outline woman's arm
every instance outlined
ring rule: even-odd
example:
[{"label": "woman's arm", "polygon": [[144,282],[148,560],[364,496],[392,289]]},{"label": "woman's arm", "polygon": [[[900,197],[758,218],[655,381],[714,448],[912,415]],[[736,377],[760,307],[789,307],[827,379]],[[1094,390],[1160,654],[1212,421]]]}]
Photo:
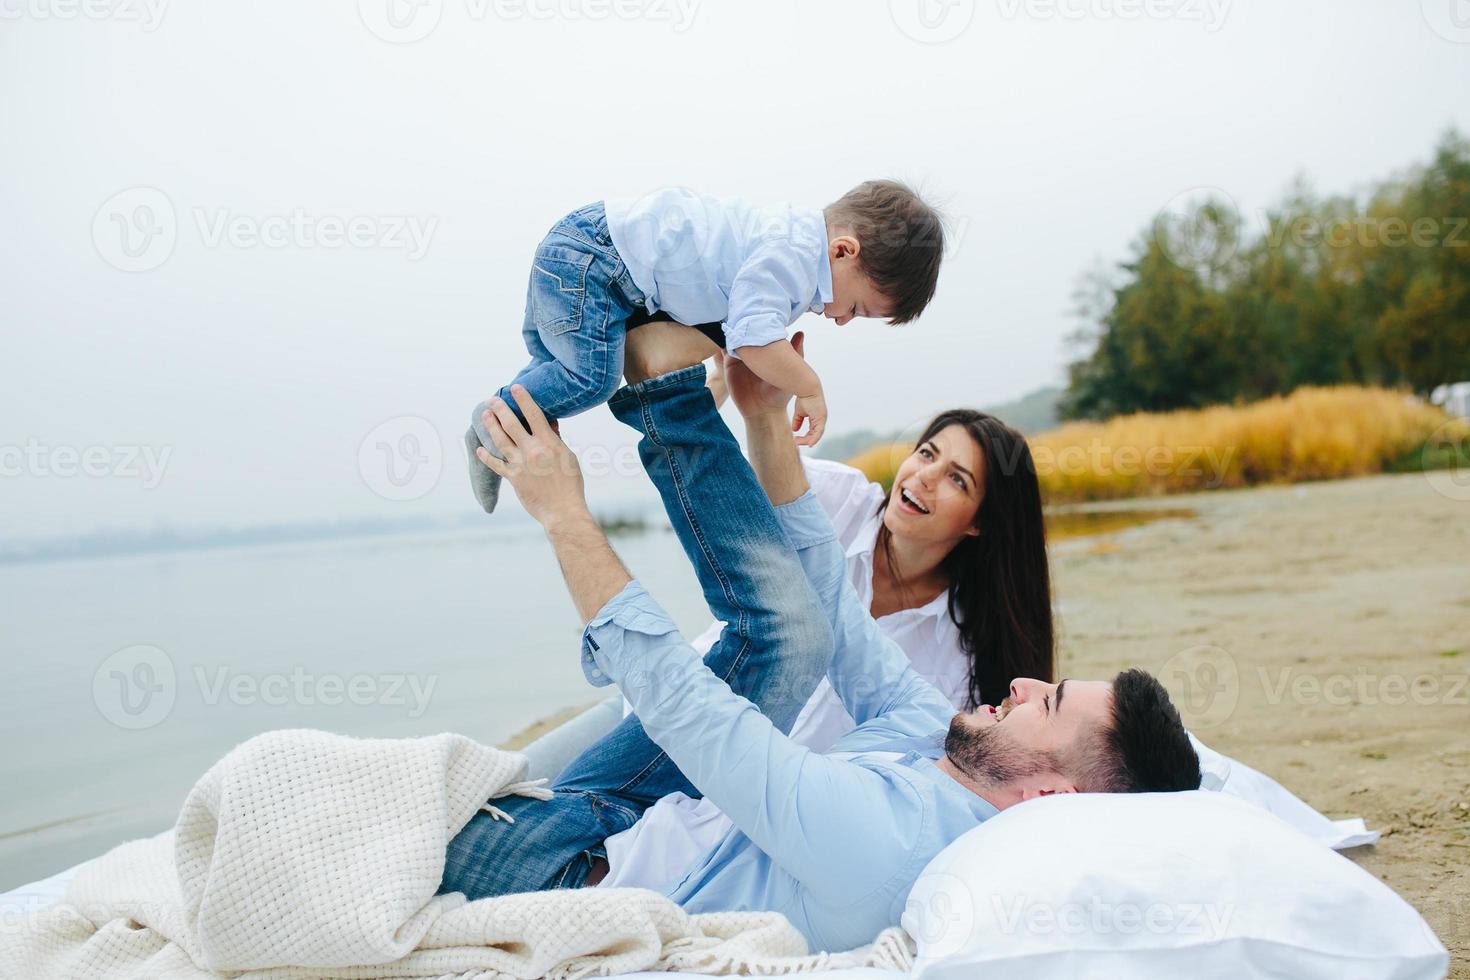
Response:
[{"label": "woman's arm", "polygon": [[745,417],[747,436],[747,449],[751,465],[771,504],[777,506],[794,501],[808,491],[809,485],[790,431],[790,426],[784,410],[778,413],[766,413]]}]

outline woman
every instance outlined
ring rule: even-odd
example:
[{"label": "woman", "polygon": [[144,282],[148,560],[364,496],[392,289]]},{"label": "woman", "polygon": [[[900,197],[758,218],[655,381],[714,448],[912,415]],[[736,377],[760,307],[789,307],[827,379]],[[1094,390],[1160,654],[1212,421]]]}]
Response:
[{"label": "woman", "polygon": [[[889,494],[851,466],[819,459],[803,460],[809,481],[847,550],[849,579],[883,631],[904,649],[918,672],[946,693],[959,711],[984,703],[999,704],[1015,676],[1054,680],[1055,646],[1048,565],[1040,493],[1029,448],[1021,434],[990,415],[967,409],[952,409],[933,418],[899,467]],[[527,747],[533,776],[555,776],[571,759],[617,724],[625,709],[616,696],[596,706]],[[817,751],[826,750],[854,724],[825,679],[800,713],[790,736]],[[652,346],[674,347],[691,328],[656,322],[639,327],[640,341]],[[718,620],[691,644],[703,654],[720,635]],[[723,378],[715,374],[710,385],[718,402],[725,400]]]}]

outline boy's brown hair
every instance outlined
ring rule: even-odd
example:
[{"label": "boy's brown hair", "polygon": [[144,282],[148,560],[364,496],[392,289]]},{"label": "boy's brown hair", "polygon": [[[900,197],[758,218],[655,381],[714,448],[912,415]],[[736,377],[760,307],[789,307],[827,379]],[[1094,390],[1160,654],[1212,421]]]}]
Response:
[{"label": "boy's brown hair", "polygon": [[892,180],[872,180],[860,184],[824,210],[829,228],[851,234],[861,243],[857,258],[863,272],[894,306],[888,322],[895,325],[914,320],[934,297],[944,244],[942,217],[905,184]]}]

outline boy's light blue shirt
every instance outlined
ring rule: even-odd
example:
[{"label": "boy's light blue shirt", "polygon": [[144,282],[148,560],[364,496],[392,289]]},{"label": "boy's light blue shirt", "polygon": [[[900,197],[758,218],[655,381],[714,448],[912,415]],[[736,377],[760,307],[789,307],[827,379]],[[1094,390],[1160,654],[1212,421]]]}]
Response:
[{"label": "boy's light blue shirt", "polygon": [[727,351],[744,346],[763,346],[786,338],[789,326],[806,311],[819,312],[833,298],[825,217],[820,210],[781,204],[756,208],[740,200],[702,196],[683,188],[665,188],[635,199],[609,199],[604,202],[609,234],[632,279],[645,296],[648,312],[663,311],[684,324],[724,322]]},{"label": "boy's light blue shirt", "polygon": [[942,694],[914,671],[902,649],[880,631],[846,577],[844,552],[825,512],[811,492],[775,510],[834,626],[835,654],[828,678],[858,725],[824,756],[788,739],[756,708],[708,670],[657,603],[634,580],[604,606],[584,630],[582,669],[593,685],[617,682],[650,735],[699,789],[731,819],[735,828],[666,893],[688,911],[771,910],[786,914],[815,950],[846,950],[870,941],[881,929],[898,924],[907,895],[922,869],[942,848],[998,811],[935,767],[954,708]]}]

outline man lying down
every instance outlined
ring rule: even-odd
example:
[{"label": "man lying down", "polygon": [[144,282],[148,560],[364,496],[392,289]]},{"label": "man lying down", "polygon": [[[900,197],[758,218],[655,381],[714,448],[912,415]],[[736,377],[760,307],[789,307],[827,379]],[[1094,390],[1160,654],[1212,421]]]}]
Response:
[{"label": "man lying down", "polygon": [[[776,390],[728,358],[727,382],[748,431],[748,463],[705,388],[703,336],[688,328],[654,323],[629,334],[626,386],[609,403],[617,418],[641,432],[640,456],[696,573],[712,614],[728,625],[703,660],[684,642],[667,614],[625,569],[588,510],[577,461],[524,389],[515,389],[516,407],[495,400],[483,420],[505,461],[480,450],[480,460],[509,480],[526,509],[545,529],[585,627],[581,644],[583,673],[593,685],[617,684],[636,712],[571,763],[554,782],[553,800],[498,799],[514,823],[481,812],[450,842],[441,890],[477,898],[534,890],[593,886],[608,873],[604,843],[670,792],[710,798],[734,824],[717,842],[672,875],[658,860],[638,861],[638,849],[659,846],[641,831],[626,866],[613,869],[617,884],[656,889],[689,911],[768,910],[785,914],[816,951],[853,949],[899,921],[907,894],[927,862],[958,837],[1008,806],[1052,793],[1173,791],[1199,788],[1199,762],[1166,692],[1152,676],[1134,668],[1108,682],[1067,679],[1056,685],[1018,677],[1001,705],[958,714],[944,695],[920,677],[860,603],[845,573],[844,552],[823,509],[809,490],[791,433],[788,393]],[[823,756],[791,741],[785,734],[824,674],[858,725]]]}]

